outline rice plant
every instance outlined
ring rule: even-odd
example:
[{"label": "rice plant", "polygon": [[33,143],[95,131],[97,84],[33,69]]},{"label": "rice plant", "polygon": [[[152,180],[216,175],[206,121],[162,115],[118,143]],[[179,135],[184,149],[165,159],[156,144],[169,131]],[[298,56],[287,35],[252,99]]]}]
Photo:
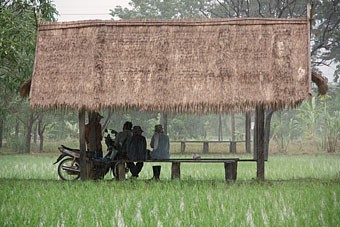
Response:
[{"label": "rice plant", "polygon": [[2,155],[0,159],[0,226],[184,226],[337,226],[340,221],[340,164],[340,157],[336,155],[302,156],[274,156],[266,164],[266,180],[263,184],[256,181],[256,165],[252,163],[239,163],[238,179],[235,183],[227,184],[224,180],[224,165],[204,164],[181,164],[181,180],[170,180],[170,174],[171,164],[162,164],[161,180],[157,182],[148,180],[151,176],[152,171],[151,164],[146,163],[139,180],[114,181],[109,175],[102,181],[84,181],[66,182],[57,179],[56,166],[52,166],[55,156],[43,156],[21,155],[14,156]]}]

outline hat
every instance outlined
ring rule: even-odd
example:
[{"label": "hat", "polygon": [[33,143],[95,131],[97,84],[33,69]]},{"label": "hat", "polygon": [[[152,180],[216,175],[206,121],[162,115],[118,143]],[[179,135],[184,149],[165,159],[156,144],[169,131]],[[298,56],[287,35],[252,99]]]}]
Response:
[{"label": "hat", "polygon": [[161,124],[157,124],[159,125],[155,125],[155,132],[162,132],[163,128]]},{"label": "hat", "polygon": [[137,131],[143,132],[143,131],[140,126],[133,126],[133,127],[132,131],[135,132],[139,132]]}]

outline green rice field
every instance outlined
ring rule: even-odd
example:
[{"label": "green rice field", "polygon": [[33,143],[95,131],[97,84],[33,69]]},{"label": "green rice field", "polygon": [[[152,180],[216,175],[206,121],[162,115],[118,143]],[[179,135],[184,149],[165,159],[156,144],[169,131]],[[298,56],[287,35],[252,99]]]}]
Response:
[{"label": "green rice field", "polygon": [[67,182],[59,180],[57,174],[57,166],[51,164],[58,158],[56,153],[46,155],[0,155],[0,226],[340,226],[340,155],[272,155],[266,165],[265,169],[266,182],[256,182],[256,163],[239,163],[238,170],[238,180],[234,183],[227,184],[224,180],[224,164],[193,164],[185,163],[181,164],[181,180],[170,180],[171,163],[162,164],[161,180],[157,182],[148,179],[152,177],[152,163],[146,163],[139,178],[122,181],[116,181],[108,174],[104,180]]}]

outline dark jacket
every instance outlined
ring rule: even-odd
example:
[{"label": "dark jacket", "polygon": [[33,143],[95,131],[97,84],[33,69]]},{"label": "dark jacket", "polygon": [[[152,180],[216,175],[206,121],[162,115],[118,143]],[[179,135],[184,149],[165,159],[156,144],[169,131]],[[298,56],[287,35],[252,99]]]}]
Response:
[{"label": "dark jacket", "polygon": [[118,133],[116,137],[115,142],[116,145],[118,150],[124,154],[126,155],[127,151],[127,147],[130,142],[131,138],[132,138],[132,134],[131,130],[125,130],[123,131]]},{"label": "dark jacket", "polygon": [[130,160],[139,161],[146,160],[146,153],[147,155],[146,148],[146,140],[144,136],[140,135],[138,136],[132,136],[130,142],[129,140],[128,149],[128,153],[127,151],[128,159]]}]

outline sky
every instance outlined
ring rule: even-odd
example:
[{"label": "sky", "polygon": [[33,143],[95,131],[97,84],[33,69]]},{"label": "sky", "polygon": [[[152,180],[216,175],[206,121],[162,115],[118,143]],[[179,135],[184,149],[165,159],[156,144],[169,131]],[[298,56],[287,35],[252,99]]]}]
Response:
[{"label": "sky", "polygon": [[[113,18],[109,15],[110,9],[114,9],[118,5],[124,7],[128,7],[129,0],[53,0],[60,15],[58,17],[58,21],[71,21],[80,20],[101,19],[105,19],[109,20]],[[328,79],[331,82],[333,78],[333,74],[335,70],[336,66],[332,64],[330,67],[326,66],[320,67],[319,68]]]},{"label": "sky", "polygon": [[72,21],[79,20],[102,19],[109,19],[113,18],[109,14],[109,10],[115,8],[115,6],[119,5],[123,7],[128,7],[129,0],[53,0],[60,15],[58,17],[58,21]]}]

